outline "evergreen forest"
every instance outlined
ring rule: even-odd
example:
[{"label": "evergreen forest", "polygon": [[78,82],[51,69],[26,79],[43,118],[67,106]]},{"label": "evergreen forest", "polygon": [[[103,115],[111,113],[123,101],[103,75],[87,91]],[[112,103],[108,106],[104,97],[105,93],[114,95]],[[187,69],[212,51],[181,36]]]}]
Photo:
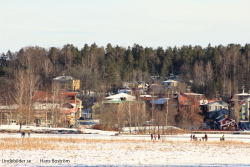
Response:
[{"label": "evergreen forest", "polygon": [[10,97],[9,92],[15,92],[18,88],[17,84],[24,82],[28,89],[44,91],[51,91],[52,79],[62,75],[69,75],[81,81],[81,89],[85,92],[95,91],[100,93],[115,92],[122,86],[122,82],[139,81],[144,81],[150,84],[152,81],[151,76],[159,76],[163,82],[171,74],[178,75],[182,82],[189,84],[193,92],[205,94],[207,98],[213,98],[217,96],[227,101],[233,94],[241,92],[243,87],[246,91],[250,90],[250,43],[243,46],[236,44],[230,44],[226,46],[221,45],[213,47],[209,44],[204,48],[200,46],[195,46],[169,47],[165,48],[161,47],[156,48],[148,47],[143,47],[136,43],[131,47],[112,46],[109,42],[105,48],[94,43],[91,45],[85,44],[82,48],[78,48],[71,44],[65,44],[62,48],[52,47],[48,49],[37,46],[29,46],[22,48],[17,52],[9,51],[0,55],[0,93]]}]

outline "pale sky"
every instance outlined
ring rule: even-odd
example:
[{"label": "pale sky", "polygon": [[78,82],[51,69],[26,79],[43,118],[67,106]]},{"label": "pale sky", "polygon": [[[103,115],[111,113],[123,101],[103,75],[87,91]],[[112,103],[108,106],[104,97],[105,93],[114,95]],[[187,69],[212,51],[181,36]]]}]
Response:
[{"label": "pale sky", "polygon": [[144,47],[151,47],[156,48],[160,46],[164,48],[177,46],[178,47],[185,45],[199,45],[203,47],[207,47],[209,43],[213,46],[217,46],[221,44],[225,46],[231,43],[244,45],[250,42],[250,0],[0,0],[0,53],[5,53],[9,50],[13,52],[18,51],[23,47],[30,46],[39,46],[47,49],[51,47],[62,47],[66,44],[72,44],[80,49],[86,44],[90,45],[95,42],[98,46],[105,46],[109,43],[125,47],[132,46],[136,43]]}]

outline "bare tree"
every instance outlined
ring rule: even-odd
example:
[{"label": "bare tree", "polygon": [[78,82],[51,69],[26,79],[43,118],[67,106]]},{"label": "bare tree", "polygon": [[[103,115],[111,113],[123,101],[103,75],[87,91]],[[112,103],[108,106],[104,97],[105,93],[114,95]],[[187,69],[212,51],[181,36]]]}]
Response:
[{"label": "bare tree", "polygon": [[233,119],[234,119],[236,123],[238,123],[240,119],[240,114],[239,110],[240,112],[240,107],[238,103],[237,99],[234,99],[234,103],[233,110],[231,115]]},{"label": "bare tree", "polygon": [[138,130],[139,131],[142,131],[142,129],[139,129],[145,124],[146,118],[146,116],[145,103],[144,103],[141,101],[136,101],[138,102],[134,104],[133,107],[133,117],[135,129],[136,134]]},{"label": "bare tree", "polygon": [[60,89],[60,85],[58,83],[54,83],[52,87],[52,94],[51,98],[52,108],[50,109],[51,111],[51,117],[52,123],[51,123],[53,127],[58,127],[56,126],[60,123],[62,114],[61,115],[62,105],[66,102],[65,95],[63,93]]},{"label": "bare tree", "polygon": [[129,130],[131,134],[132,120],[133,117],[132,116],[133,111],[132,110],[132,106],[131,101],[127,101],[129,102],[125,105],[124,103],[123,108],[125,117],[125,121],[126,119],[128,126],[129,124]]},{"label": "bare tree", "polygon": [[101,116],[100,123],[103,129],[106,130],[111,129],[117,126],[114,125],[118,122],[117,117],[117,104],[113,103],[106,103],[105,105],[105,103],[101,105]]},{"label": "bare tree", "polygon": [[12,93],[12,95],[14,102],[15,103],[19,106],[18,109],[17,111],[16,109],[16,114],[15,114],[19,121],[20,127],[20,132],[22,127],[25,118],[27,122],[27,120],[29,117],[27,117],[27,112],[28,114],[31,109],[29,108],[30,106],[28,102],[29,102],[29,95],[28,90],[27,92],[28,87],[26,83],[27,82],[27,78],[25,72],[21,70],[17,72],[16,72],[14,80],[14,90],[10,93]]},{"label": "bare tree", "polygon": [[[165,116],[162,117],[165,118],[165,124],[162,125],[169,126],[176,126],[176,123],[175,118],[178,113],[178,109],[176,104],[177,104],[175,100],[174,99],[170,99],[172,100],[169,100],[166,104],[163,109],[164,112],[165,110]],[[165,130],[168,132],[168,129]],[[164,132],[164,129],[163,130]]]}]

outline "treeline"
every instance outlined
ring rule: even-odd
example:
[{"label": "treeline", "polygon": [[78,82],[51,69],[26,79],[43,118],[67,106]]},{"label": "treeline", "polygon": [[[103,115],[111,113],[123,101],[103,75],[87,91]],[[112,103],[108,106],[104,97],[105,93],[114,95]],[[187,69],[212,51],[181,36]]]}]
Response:
[{"label": "treeline", "polygon": [[51,83],[53,78],[62,75],[70,75],[81,80],[81,89],[86,92],[93,91],[104,93],[116,90],[122,86],[122,82],[127,81],[139,80],[151,83],[152,81],[150,76],[155,75],[162,77],[163,80],[172,73],[178,75],[182,81],[190,84],[192,91],[199,93],[204,93],[208,98],[219,97],[226,99],[230,98],[233,94],[242,91],[243,85],[246,91],[250,90],[250,43],[243,46],[235,44],[230,44],[226,46],[221,45],[213,47],[209,45],[205,48],[198,46],[187,46],[168,48],[159,47],[155,49],[151,47],[143,47],[137,44],[127,48],[119,46],[113,46],[109,43],[105,48],[99,46],[94,43],[90,46],[86,44],[80,49],[70,44],[65,45],[61,48],[52,47],[48,49],[36,46],[31,46],[23,48],[17,52],[13,52],[9,51],[1,55],[0,64],[0,79],[1,85],[0,90],[3,91],[14,88],[15,77],[18,77],[18,72],[23,71],[27,77],[31,76],[36,78],[37,89],[45,91],[51,90]]}]

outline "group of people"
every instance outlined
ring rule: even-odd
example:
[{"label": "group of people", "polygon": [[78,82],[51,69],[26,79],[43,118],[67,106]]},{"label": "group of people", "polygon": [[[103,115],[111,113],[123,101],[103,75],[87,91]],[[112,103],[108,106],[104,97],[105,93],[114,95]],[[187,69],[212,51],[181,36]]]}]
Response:
[{"label": "group of people", "polygon": [[[196,138],[194,134],[192,135],[191,133],[190,137],[190,141],[196,141],[198,140],[197,136]],[[207,141],[208,140],[208,136],[206,133],[203,138],[202,136],[202,141]],[[220,141],[225,141],[225,137],[223,134],[222,137],[221,136]],[[201,139],[200,140],[201,142]]]},{"label": "group of people", "polygon": [[160,134],[156,135],[157,134],[151,134],[151,140],[154,140],[152,139],[156,140],[157,136],[159,141],[160,139]]},{"label": "group of people", "polygon": [[[21,138],[24,138],[25,136],[25,132],[23,132],[25,131],[21,132]],[[28,137],[30,137],[30,132],[28,132]]]},{"label": "group of people", "polygon": [[[191,133],[190,137],[190,141],[197,141],[198,140],[197,136],[196,138],[194,134],[192,135]],[[208,135],[206,133],[203,138],[202,136],[202,140],[204,141],[207,141],[208,139]],[[201,139],[200,140],[201,142]]]}]

